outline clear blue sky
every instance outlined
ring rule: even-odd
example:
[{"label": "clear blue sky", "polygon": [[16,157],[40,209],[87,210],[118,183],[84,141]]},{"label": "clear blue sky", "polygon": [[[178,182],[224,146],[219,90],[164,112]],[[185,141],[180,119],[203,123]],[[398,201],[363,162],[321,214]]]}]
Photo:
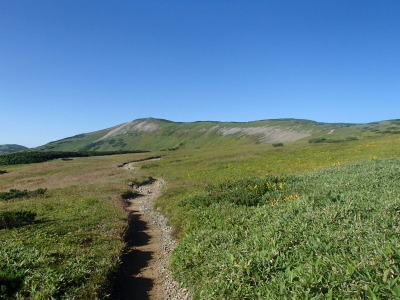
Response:
[{"label": "clear blue sky", "polygon": [[0,101],[1,107],[0,144],[14,143],[32,147],[73,135],[107,128],[142,117],[152,117],[185,122],[201,120],[230,121],[247,121],[276,118],[299,118],[325,122],[363,123],[400,118],[400,1],[338,0],[259,1],[251,0],[190,0],[130,1],[72,0],[0,0]]}]

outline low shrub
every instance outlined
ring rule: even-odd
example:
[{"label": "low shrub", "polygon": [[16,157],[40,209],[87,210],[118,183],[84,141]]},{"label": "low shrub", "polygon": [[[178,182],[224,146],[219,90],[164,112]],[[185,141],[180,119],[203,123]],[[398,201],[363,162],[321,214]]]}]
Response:
[{"label": "low shrub", "polygon": [[6,211],[0,212],[0,229],[7,229],[21,226],[33,223],[34,220],[37,214],[33,212],[29,211],[20,210],[17,210],[13,211]]},{"label": "low shrub", "polygon": [[11,267],[7,267],[3,268],[3,266],[0,270],[0,299],[13,299],[14,294],[18,291],[23,282],[24,277],[24,273],[21,271],[17,271]]},{"label": "low shrub", "polygon": [[344,139],[328,139],[321,137],[320,138],[316,138],[312,139],[309,140],[309,143],[340,143],[348,141],[354,141],[359,139],[356,137],[347,137]]},{"label": "low shrub", "polygon": [[13,199],[21,198],[26,197],[33,197],[41,195],[44,195],[47,190],[46,188],[39,188],[39,189],[32,191],[24,190],[10,189],[9,192],[0,192],[0,200],[4,200],[5,201]]},{"label": "low shrub", "polygon": [[325,138],[315,138],[311,139],[307,142],[312,143],[321,143],[326,142],[327,139]]},{"label": "low shrub", "polygon": [[26,190],[24,190],[10,189],[9,192],[0,192],[0,199],[3,200],[8,200],[13,199],[20,198],[24,197],[28,195],[28,191]]},{"label": "low shrub", "polygon": [[283,143],[276,143],[272,144],[273,146],[274,147],[283,147]]},{"label": "low shrub", "polygon": [[[148,152],[146,151],[137,150],[123,151],[124,150],[116,151],[85,151],[86,148],[81,151],[76,152],[72,151],[36,151],[16,152],[0,155],[0,165],[4,165],[27,164],[45,162],[50,160],[62,158],[83,157],[101,156],[123,154]],[[94,143],[87,146],[89,149],[94,146]]]}]

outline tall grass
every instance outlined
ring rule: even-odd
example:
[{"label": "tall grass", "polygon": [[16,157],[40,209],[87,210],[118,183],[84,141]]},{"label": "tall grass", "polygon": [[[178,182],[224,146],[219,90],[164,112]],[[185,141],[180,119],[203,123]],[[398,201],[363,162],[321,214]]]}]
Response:
[{"label": "tall grass", "polygon": [[[400,241],[398,225],[400,221],[400,159],[389,159],[354,163],[339,167],[286,177],[283,188],[271,191],[268,187],[271,183],[271,178],[251,179],[209,187],[202,193],[185,198],[181,205],[191,208],[185,227],[185,234],[173,257],[172,266],[176,277],[193,291],[195,299],[322,299],[330,298],[350,299],[362,299],[369,298],[392,299],[400,296],[399,274],[400,252],[398,246]],[[239,202],[235,199],[246,199],[255,198],[249,202]]]},{"label": "tall grass", "polygon": [[172,268],[177,279],[190,289],[196,299],[255,299],[360,298],[375,297],[383,299],[396,298],[398,293],[397,224],[396,204],[399,200],[398,184],[399,161],[379,159],[399,156],[399,139],[382,138],[343,144],[313,144],[308,147],[297,144],[289,144],[283,148],[249,147],[197,153],[180,152],[187,157],[167,160],[158,162],[154,170],[162,170],[175,180],[169,184],[164,195],[157,203],[169,217],[181,242],[173,256]]}]

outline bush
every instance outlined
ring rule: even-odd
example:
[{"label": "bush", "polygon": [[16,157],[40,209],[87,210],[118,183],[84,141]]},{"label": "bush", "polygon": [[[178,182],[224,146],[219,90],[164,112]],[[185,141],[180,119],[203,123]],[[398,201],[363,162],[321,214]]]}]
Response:
[{"label": "bush", "polygon": [[311,139],[307,142],[312,143],[339,143],[347,141],[354,141],[359,139],[356,137],[347,137],[344,139],[328,139],[320,137],[321,138],[317,138]]},{"label": "bush", "polygon": [[0,299],[13,299],[12,297],[18,290],[22,284],[23,283],[24,273],[20,271],[17,271],[9,267],[4,268],[0,269]]},{"label": "bush", "polygon": [[276,143],[272,144],[273,146],[274,147],[283,147],[283,143]]},{"label": "bush", "polygon": [[77,152],[69,151],[37,151],[17,152],[6,154],[0,155],[0,165],[5,165],[26,164],[44,162],[55,159],[63,158],[80,157],[103,156],[108,155],[112,155],[134,153],[141,153],[146,151],[137,150],[125,151],[81,151]]},{"label": "bush", "polygon": [[6,211],[0,212],[0,229],[7,229],[17,227],[33,223],[34,220],[37,214],[33,212],[29,211],[20,210],[17,210],[13,211]]},{"label": "bush", "polygon": [[3,200],[8,200],[13,199],[20,198],[24,197],[28,195],[28,191],[26,190],[24,190],[10,189],[9,192],[0,192],[0,199]]},{"label": "bush", "polygon": [[325,138],[313,138],[315,139],[311,139],[307,142],[312,143],[322,143],[327,141],[327,139]]},{"label": "bush", "polygon": [[5,201],[13,199],[21,198],[26,197],[33,197],[37,196],[42,195],[48,190],[44,188],[39,188],[38,190],[32,191],[24,190],[10,189],[9,192],[0,192],[0,200],[4,200]]}]

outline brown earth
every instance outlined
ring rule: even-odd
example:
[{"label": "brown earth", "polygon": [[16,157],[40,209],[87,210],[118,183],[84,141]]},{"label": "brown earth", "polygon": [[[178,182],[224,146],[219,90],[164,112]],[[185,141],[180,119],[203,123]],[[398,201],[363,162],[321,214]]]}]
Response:
[{"label": "brown earth", "polygon": [[120,273],[117,279],[116,288],[114,292],[113,299],[165,299],[164,292],[162,285],[163,281],[160,275],[162,275],[162,267],[159,260],[160,252],[160,246],[162,243],[160,231],[151,223],[149,217],[140,210],[141,203],[148,197],[158,198],[160,191],[160,185],[156,182],[148,186],[146,190],[147,195],[137,193],[135,197],[126,201],[127,205],[126,208],[129,212],[129,231],[126,236],[127,245],[123,255]]},{"label": "brown earth", "polygon": [[[119,271],[114,283],[114,288],[111,297],[112,299],[123,300],[139,299],[150,300],[172,299],[177,300],[191,300],[187,290],[180,288],[179,284],[173,280],[170,270],[168,269],[169,257],[177,243],[170,237],[171,229],[167,224],[167,219],[160,213],[152,210],[153,203],[161,194],[161,189],[164,184],[164,179],[155,179],[152,183],[142,186],[137,189],[133,189],[130,199],[125,199],[126,209],[129,215],[128,220],[128,230],[125,236],[126,247],[121,258],[121,263]],[[132,163],[122,166],[127,170],[136,170]]]}]

